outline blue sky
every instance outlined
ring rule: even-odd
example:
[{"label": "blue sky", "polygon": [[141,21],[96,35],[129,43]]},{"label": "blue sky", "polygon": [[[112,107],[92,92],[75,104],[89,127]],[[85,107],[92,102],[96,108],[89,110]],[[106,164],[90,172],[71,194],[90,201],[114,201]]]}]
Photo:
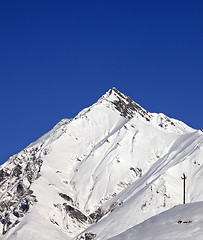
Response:
[{"label": "blue sky", "polygon": [[203,88],[203,1],[127,1],[77,1],[51,1],[23,1],[1,1],[0,6],[0,70],[1,92],[0,96],[1,108],[0,124],[1,128],[0,147],[0,163],[4,162],[12,155],[18,152],[52,128],[60,119],[74,117],[80,110],[93,104],[102,95],[113,86],[130,97],[150,112],[162,112],[169,116],[180,120],[197,129],[203,128],[202,96]]}]

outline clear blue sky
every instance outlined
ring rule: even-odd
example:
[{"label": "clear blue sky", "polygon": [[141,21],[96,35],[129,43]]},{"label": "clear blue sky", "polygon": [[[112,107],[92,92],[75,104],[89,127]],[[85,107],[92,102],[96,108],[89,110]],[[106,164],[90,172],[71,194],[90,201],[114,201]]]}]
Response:
[{"label": "clear blue sky", "polygon": [[203,128],[202,94],[203,90],[203,1],[178,1],[127,1],[105,1],[51,0],[19,1],[9,0],[0,2],[0,70],[1,92],[0,97],[1,111],[0,124],[1,128],[0,145],[0,163],[5,162],[8,157],[18,152],[49,130],[61,119],[74,117],[80,110],[93,104],[102,95],[113,86],[130,97],[150,112],[162,112],[171,117],[178,119],[195,128]]}]

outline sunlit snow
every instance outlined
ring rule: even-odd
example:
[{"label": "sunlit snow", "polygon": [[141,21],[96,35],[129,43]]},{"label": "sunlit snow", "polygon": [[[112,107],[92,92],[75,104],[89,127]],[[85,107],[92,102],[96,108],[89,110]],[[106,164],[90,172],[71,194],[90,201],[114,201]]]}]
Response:
[{"label": "sunlit snow", "polygon": [[[11,157],[6,163],[1,166],[0,178],[1,216],[0,216],[2,240],[65,239],[118,239],[149,239],[151,233],[159,235],[154,229],[160,224],[160,232],[166,235],[170,228],[171,237],[173,231],[179,233],[186,228],[190,237],[194,231],[197,237],[202,236],[202,231],[197,229],[203,221],[199,214],[202,210],[203,203],[196,203],[203,200],[202,180],[203,172],[203,132],[189,127],[180,121],[169,118],[163,114],[150,113],[134,102],[128,97],[113,88],[106,93],[92,106],[83,110],[73,119],[64,119],[56,125],[53,129],[21,152]],[[181,177],[184,172],[187,176],[186,185],[186,203],[195,203],[173,208],[183,202],[183,182]],[[194,210],[191,220],[181,218],[182,211],[188,214]],[[179,217],[183,221],[193,221],[187,224],[177,224]],[[140,234],[138,238],[133,238],[133,233]],[[198,214],[197,206],[201,209]],[[175,238],[161,238],[165,239],[177,239]]]}]

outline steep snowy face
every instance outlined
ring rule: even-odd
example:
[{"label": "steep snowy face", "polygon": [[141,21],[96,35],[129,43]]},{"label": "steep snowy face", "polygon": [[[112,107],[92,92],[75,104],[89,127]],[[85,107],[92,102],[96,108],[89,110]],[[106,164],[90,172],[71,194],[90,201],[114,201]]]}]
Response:
[{"label": "steep snowy face", "polygon": [[[60,122],[49,132],[30,145],[26,149],[10,158],[0,169],[1,198],[0,211],[0,218],[2,239],[16,239],[20,240],[39,239],[63,239],[71,239],[88,228],[79,238],[89,239],[88,232],[101,239],[114,236],[141,221],[176,204],[179,200],[168,201],[168,190],[172,195],[174,190],[169,183],[168,176],[175,176],[169,171],[173,167],[178,166],[187,162],[189,168],[191,168],[191,161],[196,162],[196,170],[190,173],[196,176],[197,168],[201,166],[200,157],[202,153],[202,132],[198,132],[179,121],[169,118],[163,114],[149,113],[131,99],[114,88],[106,93],[92,106],[83,110],[73,119],[64,119]],[[189,197],[191,202],[202,197],[201,193],[194,190]],[[111,232],[109,222],[122,223],[123,228],[112,227],[116,230]],[[134,211],[138,212],[136,222],[127,215]],[[153,211],[149,211],[152,202],[146,200],[153,192]],[[118,214],[124,216],[125,225],[120,218],[118,222]],[[132,211],[130,202],[137,207]],[[101,232],[102,227],[112,234],[105,232]],[[177,170],[177,178],[183,167]],[[160,194],[155,194],[156,190]]]},{"label": "steep snowy face", "polygon": [[[85,233],[79,235],[77,239],[82,239],[86,233],[90,233],[96,236],[96,239],[107,239],[127,230],[128,229],[153,216],[167,209],[169,209],[183,202],[183,183],[182,177],[184,172],[187,176],[186,185],[186,202],[188,203],[200,201],[203,199],[202,183],[203,169],[203,135],[201,131],[197,131],[193,133],[181,135],[179,139],[177,139],[166,154],[158,159],[141,178],[138,179],[112,199],[103,204],[102,209],[107,212],[110,211],[111,213],[107,215],[104,219],[86,229]],[[117,227],[119,221],[119,228]]]}]

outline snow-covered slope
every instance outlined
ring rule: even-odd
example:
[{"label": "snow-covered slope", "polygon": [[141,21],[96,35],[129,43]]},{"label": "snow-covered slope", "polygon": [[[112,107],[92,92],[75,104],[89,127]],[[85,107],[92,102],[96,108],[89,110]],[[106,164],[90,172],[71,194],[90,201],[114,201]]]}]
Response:
[{"label": "snow-covered slope", "polygon": [[180,205],[175,207],[156,216],[151,218],[119,235],[108,240],[149,240],[153,239],[160,240],[166,239],[164,240],[189,240],[193,239],[198,240],[202,240],[203,234],[203,202],[193,203],[184,205]]},{"label": "snow-covered slope", "polygon": [[50,131],[19,153],[11,157],[0,169],[0,205],[1,239],[31,240],[36,239],[87,239],[107,239],[115,236],[143,221],[182,202],[182,184],[181,175],[185,172],[187,176],[187,202],[194,202],[203,200],[202,188],[197,186],[202,181],[203,137],[203,132],[192,129],[180,121],[169,118],[163,114],[150,113],[134,102],[128,97],[113,88],[106,93],[92,106],[83,110],[73,119],[64,119],[60,122]]}]

